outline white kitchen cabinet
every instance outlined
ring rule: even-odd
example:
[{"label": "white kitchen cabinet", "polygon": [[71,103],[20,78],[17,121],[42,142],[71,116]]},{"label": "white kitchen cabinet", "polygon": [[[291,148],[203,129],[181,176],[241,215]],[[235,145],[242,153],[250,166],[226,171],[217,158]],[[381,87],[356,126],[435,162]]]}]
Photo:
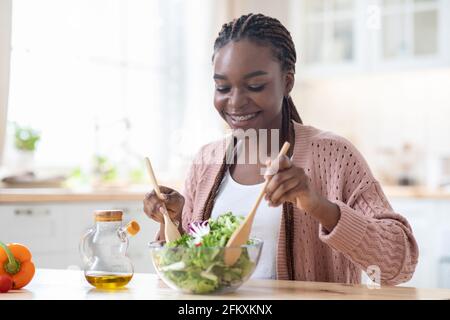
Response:
[{"label": "white kitchen cabinet", "polygon": [[300,1],[291,0],[290,26],[294,40],[297,46],[298,59],[302,67],[299,75],[304,78],[326,76],[326,75],[387,70],[397,70],[435,66],[450,66],[450,45],[448,35],[450,27],[450,1],[446,0],[306,0]]},{"label": "white kitchen cabinet", "polygon": [[381,7],[380,18],[381,22],[379,32],[374,33],[375,47],[375,53],[373,67],[390,69],[397,68],[405,68],[421,66],[426,67],[448,65],[449,60],[447,31],[450,25],[447,21],[450,9],[448,0],[404,0],[400,1],[384,0],[380,2]]},{"label": "white kitchen cabinet", "polygon": [[153,241],[159,225],[145,216],[142,209],[142,203],[131,201],[129,202],[86,202],[47,204],[32,204],[0,205],[0,240],[4,242],[18,242],[27,245],[32,252],[36,265],[41,268],[72,268],[81,267],[81,262],[78,251],[79,240],[87,230],[94,225],[93,211],[100,209],[120,209],[124,211],[124,224],[133,219],[140,224],[141,230],[137,235],[131,238],[127,255],[132,259],[136,272],[154,272],[148,248],[148,242]]},{"label": "white kitchen cabinet", "polygon": [[304,60],[305,64],[309,65],[326,63],[327,64],[334,64],[350,62],[354,60],[355,12],[355,1],[351,0],[343,1],[316,1],[305,1],[304,12],[304,27],[305,34],[304,43],[309,45],[304,47]]},{"label": "white kitchen cabinet", "polygon": [[24,205],[8,206],[1,206],[0,209],[1,222],[0,227],[0,238],[4,242],[20,242],[28,245],[34,254],[43,254],[60,252],[64,250],[65,232],[64,217],[61,210],[56,206],[52,205],[41,206],[43,205],[36,206],[28,204]]},{"label": "white kitchen cabinet", "polygon": [[324,75],[339,72],[353,72],[361,69],[362,61],[362,55],[359,49],[361,48],[358,22],[359,22],[360,1],[350,0],[335,0],[331,1],[319,0],[312,0],[294,1],[291,1],[291,17],[290,17],[293,39],[296,45],[298,54],[298,60],[302,67],[300,74],[301,77]]},{"label": "white kitchen cabinet", "polygon": [[[437,272],[438,286],[442,288],[450,288],[450,201],[440,201],[437,205],[439,216],[439,220],[438,235],[436,243],[436,255],[438,258],[438,270]],[[434,232],[431,229],[430,232]]]}]

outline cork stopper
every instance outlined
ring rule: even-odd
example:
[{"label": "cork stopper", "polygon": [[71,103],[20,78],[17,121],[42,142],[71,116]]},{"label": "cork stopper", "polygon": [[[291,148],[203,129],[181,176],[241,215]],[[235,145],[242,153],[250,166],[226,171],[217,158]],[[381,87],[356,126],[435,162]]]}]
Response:
[{"label": "cork stopper", "polygon": [[136,235],[140,230],[140,227],[137,221],[133,220],[126,225],[126,229],[128,233],[132,236]]},{"label": "cork stopper", "polygon": [[122,210],[96,210],[95,212],[94,210],[95,221],[100,222],[123,221],[122,220],[122,216],[123,214]]}]

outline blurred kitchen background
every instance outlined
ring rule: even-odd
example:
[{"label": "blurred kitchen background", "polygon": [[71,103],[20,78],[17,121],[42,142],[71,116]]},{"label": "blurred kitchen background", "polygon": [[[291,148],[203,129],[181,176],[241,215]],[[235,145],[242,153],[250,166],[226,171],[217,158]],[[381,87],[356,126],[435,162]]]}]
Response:
[{"label": "blurred kitchen background", "polygon": [[395,210],[408,218],[419,243],[420,259],[414,278],[405,285],[421,287],[450,287],[450,0],[135,0],[0,0],[0,191],[0,241],[24,243],[31,247],[37,267],[58,268],[75,268],[79,265],[78,242],[84,231],[93,224],[92,212],[96,209],[123,209],[126,218],[140,221],[142,232],[131,242],[130,253],[138,272],[152,272],[153,268],[146,247],[157,227],[142,212],[143,194],[150,189],[142,159],[150,155],[161,184],[180,188],[192,156],[201,145],[222,136],[226,128],[212,105],[214,87],[211,60],[213,42],[222,24],[245,13],[263,13],[277,18],[290,30],[295,42],[298,56],[296,82],[292,96],[305,123],[340,134],[353,142],[366,158]]}]

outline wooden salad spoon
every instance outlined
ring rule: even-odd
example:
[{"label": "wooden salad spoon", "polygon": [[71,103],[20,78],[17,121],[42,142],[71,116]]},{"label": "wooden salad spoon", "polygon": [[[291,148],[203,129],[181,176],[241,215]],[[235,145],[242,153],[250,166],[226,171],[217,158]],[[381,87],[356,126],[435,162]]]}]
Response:
[{"label": "wooden salad spoon", "polygon": [[[173,241],[179,239],[181,235],[177,227],[170,218],[166,207],[164,203],[163,205],[164,229],[166,242]],[[165,200],[161,192],[154,173],[150,160],[147,156],[145,160],[150,179],[154,189],[157,196],[160,200]]]},{"label": "wooden salad spoon", "polygon": [[[270,181],[270,178],[265,181],[265,182],[261,191],[253,207],[242,223],[240,225],[233,233],[226,245],[226,248],[224,254],[224,261],[227,266],[231,266],[235,264],[239,258],[241,253],[241,246],[247,243],[250,233],[254,217],[264,195],[266,191],[267,186]],[[278,157],[286,154],[290,146],[289,142],[285,142],[282,148],[279,153]]]}]

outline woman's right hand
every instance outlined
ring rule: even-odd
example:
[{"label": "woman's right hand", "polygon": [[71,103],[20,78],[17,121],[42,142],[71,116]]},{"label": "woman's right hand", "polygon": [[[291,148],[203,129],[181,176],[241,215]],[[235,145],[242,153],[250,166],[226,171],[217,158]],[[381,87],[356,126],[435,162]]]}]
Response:
[{"label": "woman's right hand", "polygon": [[154,190],[151,192],[146,194],[143,202],[144,204],[144,211],[148,217],[164,225],[164,218],[162,212],[164,203],[166,207],[168,214],[172,221],[177,222],[181,222],[181,215],[184,204],[184,197],[180,193],[173,189],[163,186],[159,186],[160,190],[162,194],[165,199],[163,200],[159,199]]}]

